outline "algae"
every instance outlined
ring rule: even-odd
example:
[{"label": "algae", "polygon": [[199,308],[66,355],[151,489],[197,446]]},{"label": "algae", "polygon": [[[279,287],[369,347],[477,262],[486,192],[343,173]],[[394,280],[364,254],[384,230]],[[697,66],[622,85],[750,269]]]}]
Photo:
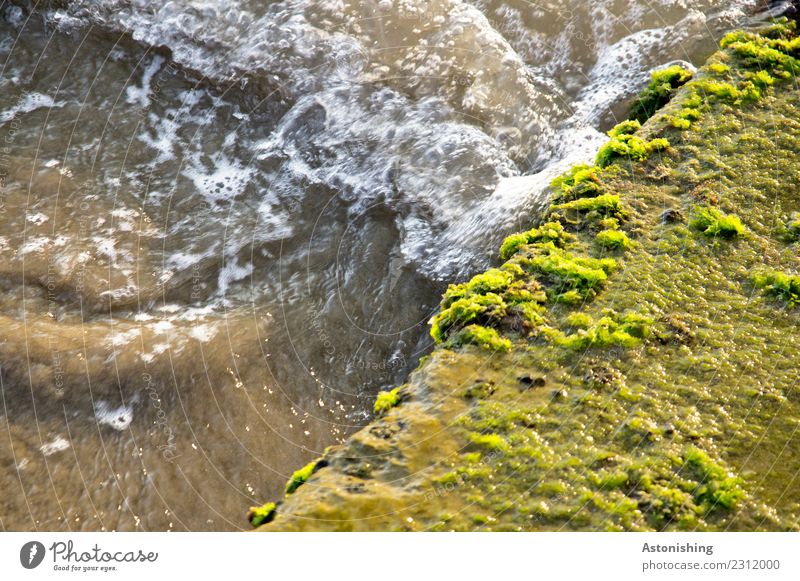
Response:
[{"label": "algae", "polygon": [[373,407],[375,415],[380,415],[399,404],[401,400],[400,392],[400,388],[395,388],[391,390],[379,392]]}]

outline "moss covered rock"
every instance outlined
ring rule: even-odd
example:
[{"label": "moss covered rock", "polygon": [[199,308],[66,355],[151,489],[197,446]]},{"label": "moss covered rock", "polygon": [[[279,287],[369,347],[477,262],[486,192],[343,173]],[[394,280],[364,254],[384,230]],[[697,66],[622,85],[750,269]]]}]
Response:
[{"label": "moss covered rock", "polygon": [[795,184],[800,183],[800,93],[794,81],[800,44],[792,24],[783,21],[763,31],[728,34],[719,52],[693,77],[675,71],[655,79],[630,121],[617,128],[595,166],[578,166],[552,183],[553,204],[543,224],[505,240],[497,267],[447,290],[431,330],[439,345],[403,385],[403,403],[372,422],[326,455],[328,467],[305,469],[298,482],[314,472],[314,486],[302,486],[282,503],[267,530],[798,530],[800,526],[800,457],[795,453],[800,414],[798,309],[781,307],[796,304],[800,257],[791,224],[800,207]]}]

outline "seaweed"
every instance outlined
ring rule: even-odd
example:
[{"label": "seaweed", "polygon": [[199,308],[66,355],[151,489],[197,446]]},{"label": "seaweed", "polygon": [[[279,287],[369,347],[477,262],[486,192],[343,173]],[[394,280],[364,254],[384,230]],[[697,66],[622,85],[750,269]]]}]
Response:
[{"label": "seaweed", "polygon": [[551,242],[562,249],[571,238],[571,235],[565,231],[560,222],[548,222],[538,227],[530,230],[526,232],[513,234],[505,239],[502,244],[500,250],[500,258],[506,260],[518,251],[522,246],[538,242]]},{"label": "seaweed", "polygon": [[788,306],[793,307],[800,305],[800,276],[790,274],[775,270],[766,270],[752,275],[752,281],[755,287],[763,290],[766,295],[775,297],[785,302]]},{"label": "seaweed", "polygon": [[632,244],[625,232],[619,230],[607,229],[599,232],[595,238],[595,243],[602,248],[612,250],[622,250],[630,248]]},{"label": "seaweed", "polygon": [[688,82],[693,76],[692,72],[678,65],[674,65],[651,73],[651,79],[648,85],[638,98],[631,110],[629,118],[643,124],[657,111],[669,102],[676,90]]},{"label": "seaweed", "polygon": [[373,408],[375,415],[382,415],[390,409],[397,406],[401,401],[400,388],[395,388],[391,390],[378,392]]},{"label": "seaweed", "polygon": [[743,234],[745,229],[739,218],[732,214],[726,214],[715,208],[708,206],[694,207],[692,216],[689,222],[690,226],[700,231],[707,236],[714,237],[732,238]]},{"label": "seaweed", "polygon": [[272,502],[268,502],[260,506],[250,508],[246,517],[247,519],[253,527],[258,527],[264,524],[271,522],[274,518],[276,514],[276,504]]}]

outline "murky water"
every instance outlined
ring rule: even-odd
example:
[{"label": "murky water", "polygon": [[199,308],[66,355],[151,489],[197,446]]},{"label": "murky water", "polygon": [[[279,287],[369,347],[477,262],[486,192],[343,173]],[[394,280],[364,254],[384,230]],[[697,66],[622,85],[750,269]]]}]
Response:
[{"label": "murky water", "polygon": [[219,530],[243,528],[246,507],[278,497],[290,472],[367,422],[374,395],[381,387],[400,383],[428,346],[427,323],[445,283],[486,267],[501,237],[537,216],[541,185],[564,165],[589,156],[653,68],[677,59],[700,63],[721,33],[746,19],[760,4],[754,0],[564,1],[325,1],[78,0],[71,2],[3,3],[0,27],[0,356],[2,391],[0,426],[0,529]]}]

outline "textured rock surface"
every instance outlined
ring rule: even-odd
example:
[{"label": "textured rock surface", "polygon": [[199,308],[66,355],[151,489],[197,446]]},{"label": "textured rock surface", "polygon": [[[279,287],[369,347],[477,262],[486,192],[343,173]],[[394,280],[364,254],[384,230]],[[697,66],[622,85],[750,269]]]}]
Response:
[{"label": "textured rock surface", "polygon": [[[277,514],[262,530],[727,530],[797,530],[800,516],[800,429],[798,309],[792,308],[791,291],[766,285],[764,269],[790,275],[800,272],[799,243],[791,226],[800,210],[800,97],[794,74],[800,49],[791,26],[781,25],[756,35],[732,34],[694,79],[672,91],[672,100],[639,129],[624,125],[612,139],[626,144],[609,164],[558,183],[548,220],[563,225],[564,234],[548,239],[535,233],[503,247],[506,260],[491,283],[453,288],[443,303],[443,311],[460,298],[466,311],[453,314],[440,331],[441,344],[416,370],[371,424],[326,454],[324,464],[278,505]],[[497,331],[490,340],[462,330],[472,324]],[[508,338],[511,348],[495,341]]]}]

